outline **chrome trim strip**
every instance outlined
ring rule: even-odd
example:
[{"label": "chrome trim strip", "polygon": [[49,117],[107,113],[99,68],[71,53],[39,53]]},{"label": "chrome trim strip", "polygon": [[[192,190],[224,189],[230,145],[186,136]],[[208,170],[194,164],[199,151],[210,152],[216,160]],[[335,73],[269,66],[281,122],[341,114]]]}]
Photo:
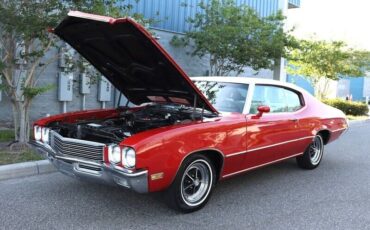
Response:
[{"label": "chrome trim strip", "polygon": [[124,168],[118,167],[116,166],[110,167],[106,164],[101,164],[94,162],[82,160],[77,158],[65,157],[59,156],[55,156],[56,160],[57,159],[76,162],[81,163],[88,165],[99,167],[103,167],[113,169],[111,170],[116,170],[116,172],[125,176],[130,177],[134,177],[146,174],[147,172],[148,174],[148,170],[145,170],[136,172],[124,171]]},{"label": "chrome trim strip", "polygon": [[78,158],[66,157],[55,155],[54,157],[58,159],[69,161],[77,162],[93,166],[101,167],[102,165],[102,164],[90,161],[83,160]]},{"label": "chrome trim strip", "polygon": [[[78,172],[89,174],[95,176],[101,176],[101,171],[97,171],[88,169],[81,167],[80,168],[80,163],[73,163],[73,169]],[[100,169],[102,168],[97,168]]]},{"label": "chrome trim strip", "polygon": [[226,178],[231,176],[245,172],[258,168],[275,163],[281,161],[298,156],[303,154],[303,152],[302,152],[300,153],[299,153],[286,157],[273,161],[259,165],[255,166],[245,169],[232,173],[224,175],[222,178]]},{"label": "chrome trim strip", "polygon": [[[247,94],[246,99],[243,110],[243,114],[247,115],[248,114],[249,114],[251,106],[253,96],[255,85],[254,83],[249,83],[251,84],[245,84],[248,86],[248,90]],[[246,83],[242,83],[240,84],[244,84]]]},{"label": "chrome trim strip", "polygon": [[315,137],[313,136],[308,136],[306,137],[300,138],[283,142],[278,143],[270,145],[260,147],[252,149],[251,149],[244,151],[233,153],[226,155],[227,158],[230,157],[243,154],[250,152],[251,152],[255,151],[272,147],[289,143],[306,139],[313,138]]},{"label": "chrome trim strip", "polygon": [[148,174],[148,170],[146,170],[135,172],[130,173],[118,170],[116,172],[122,175],[129,177],[133,177],[142,176],[140,175]]},{"label": "chrome trim strip", "polygon": [[337,129],[330,132],[336,132],[348,129],[349,128],[339,128],[341,129]]},{"label": "chrome trim strip", "polygon": [[78,139],[68,138],[62,136],[56,132],[54,131],[49,131],[53,134],[52,135],[56,136],[63,141],[65,141],[75,143],[83,144],[98,147],[104,147],[105,145],[105,144],[97,142],[82,140]]},{"label": "chrome trim strip", "polygon": [[243,154],[248,152],[246,151],[240,151],[242,152],[238,152],[232,153],[228,155],[225,156],[227,157],[232,157],[233,156]]}]

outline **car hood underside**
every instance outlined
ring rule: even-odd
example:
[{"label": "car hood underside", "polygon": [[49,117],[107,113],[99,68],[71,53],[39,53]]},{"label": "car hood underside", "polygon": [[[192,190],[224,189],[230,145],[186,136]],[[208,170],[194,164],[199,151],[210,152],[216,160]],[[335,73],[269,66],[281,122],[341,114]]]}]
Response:
[{"label": "car hood underside", "polygon": [[65,19],[54,29],[54,33],[74,48],[85,58],[120,91],[133,103],[138,105],[147,102],[164,102],[185,104],[208,110],[213,112],[217,112],[210,103],[192,82],[186,74],[162,48],[149,32],[136,22],[129,18],[116,19],[108,17],[93,15],[75,11],[71,11]]}]

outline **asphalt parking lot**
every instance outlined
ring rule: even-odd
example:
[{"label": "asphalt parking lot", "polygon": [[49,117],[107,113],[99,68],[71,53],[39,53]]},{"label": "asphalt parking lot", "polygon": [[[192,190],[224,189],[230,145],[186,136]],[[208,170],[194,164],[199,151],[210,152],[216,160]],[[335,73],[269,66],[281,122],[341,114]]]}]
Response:
[{"label": "asphalt parking lot", "polygon": [[200,211],[189,214],[183,214],[172,211],[163,203],[161,194],[140,195],[126,190],[81,182],[57,173],[4,181],[0,181],[0,229],[150,229],[292,229],[370,229],[370,122],[352,124],[350,130],[339,140],[327,146],[323,161],[317,170],[307,171],[297,168],[294,159],[247,173],[219,183],[208,205]]}]

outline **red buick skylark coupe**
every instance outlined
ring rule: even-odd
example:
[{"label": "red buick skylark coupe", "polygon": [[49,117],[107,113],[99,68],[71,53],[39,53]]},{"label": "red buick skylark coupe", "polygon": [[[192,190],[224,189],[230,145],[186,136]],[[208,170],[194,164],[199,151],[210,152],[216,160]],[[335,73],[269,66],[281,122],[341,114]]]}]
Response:
[{"label": "red buick skylark coupe", "polygon": [[341,111],[323,104],[304,90],[294,85],[277,81],[242,77],[201,77],[189,78],[152,36],[141,26],[129,18],[116,19],[108,17],[93,15],[73,11],[54,29],[54,33],[75,49],[87,60],[119,90],[123,96],[117,108],[68,113],[40,119],[34,123],[34,135],[35,139],[32,143],[38,151],[46,155],[60,172],[73,177],[125,187],[140,193],[163,191],[170,206],[184,212],[191,212],[201,208],[207,203],[215,186],[218,181],[270,164],[295,157],[299,167],[306,169],[315,169],[322,159],[325,145],[337,139],[349,127],[345,116]]}]

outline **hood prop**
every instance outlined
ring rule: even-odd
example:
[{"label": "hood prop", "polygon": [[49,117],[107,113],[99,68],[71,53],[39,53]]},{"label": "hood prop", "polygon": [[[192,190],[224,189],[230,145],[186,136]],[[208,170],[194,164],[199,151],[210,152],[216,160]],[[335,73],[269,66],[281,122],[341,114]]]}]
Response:
[{"label": "hood prop", "polygon": [[195,116],[197,101],[197,96],[198,95],[194,94],[194,99],[193,112],[192,116],[193,120],[195,120]]}]

